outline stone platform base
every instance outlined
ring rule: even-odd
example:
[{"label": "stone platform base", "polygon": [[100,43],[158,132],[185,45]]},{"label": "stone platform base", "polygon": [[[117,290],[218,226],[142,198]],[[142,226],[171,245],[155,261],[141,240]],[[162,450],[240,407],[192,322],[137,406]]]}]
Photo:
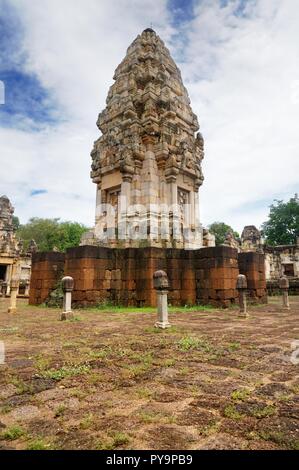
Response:
[{"label": "stone platform base", "polygon": [[237,301],[236,280],[241,268],[241,273],[247,275],[250,280],[249,287],[249,295],[252,300],[260,303],[267,301],[263,254],[246,253],[246,260],[240,260],[237,250],[226,246],[211,247],[194,250],[151,248],[133,248],[123,249],[82,246],[66,250],[66,254],[50,252],[34,254],[32,260],[32,272],[29,304],[36,305],[43,303],[58,284],[63,275],[74,277],[73,306],[91,306],[109,302],[126,306],[156,306],[156,293],[153,286],[153,273],[158,270],[164,270],[168,275],[170,285],[168,301],[171,305],[189,305],[200,304],[227,307]]}]

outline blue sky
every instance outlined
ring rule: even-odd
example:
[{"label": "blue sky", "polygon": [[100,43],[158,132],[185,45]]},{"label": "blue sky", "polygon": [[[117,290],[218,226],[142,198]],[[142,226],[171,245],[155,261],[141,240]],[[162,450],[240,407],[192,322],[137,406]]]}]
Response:
[{"label": "blue sky", "polygon": [[179,66],[191,99],[192,108],[198,116],[206,143],[204,166],[205,182],[200,191],[201,218],[204,226],[221,219],[240,231],[245,224],[261,224],[266,218],[269,204],[276,198],[290,198],[299,186],[297,123],[299,119],[299,103],[294,92],[299,86],[298,41],[299,2],[292,0],[279,1],[257,0],[131,0],[99,1],[43,0],[36,2],[24,0],[0,0],[0,79],[5,85],[5,104],[0,104],[0,152],[1,158],[0,193],[10,197],[22,222],[33,216],[59,217],[93,225],[95,188],[89,179],[91,147],[99,135],[95,123],[99,112],[104,108],[106,96],[116,67],[125,55],[125,51],[136,35],[151,24],[166,44]]},{"label": "blue sky", "polygon": [[25,68],[26,58],[26,53],[22,48],[22,43],[25,33],[18,11],[13,6],[9,1],[5,0],[1,5],[3,10],[0,14],[0,39],[1,49],[0,72],[0,79],[4,83],[5,95],[5,106],[0,106],[0,127],[21,127],[25,126],[30,129],[39,129],[41,125],[48,123],[53,124],[55,120],[55,110],[54,105],[51,101],[51,93],[45,88],[41,84],[37,76],[31,73],[27,73]]}]

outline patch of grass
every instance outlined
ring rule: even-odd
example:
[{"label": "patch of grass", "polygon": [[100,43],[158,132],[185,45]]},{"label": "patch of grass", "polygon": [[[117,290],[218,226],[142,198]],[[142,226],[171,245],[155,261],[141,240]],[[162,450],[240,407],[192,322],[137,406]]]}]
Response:
[{"label": "patch of grass", "polygon": [[171,367],[175,365],[176,364],[176,360],[175,359],[167,358],[169,359],[165,359],[161,361],[161,365],[165,367]]},{"label": "patch of grass", "polygon": [[97,443],[95,447],[96,450],[112,450],[114,449],[113,442],[111,439],[104,439],[104,440]]},{"label": "patch of grass", "polygon": [[10,413],[12,410],[12,406],[10,405],[5,405],[1,407],[0,410],[1,414],[5,414],[3,415]]},{"label": "patch of grass", "polygon": [[141,375],[145,373],[147,370],[151,368],[151,363],[144,363],[146,364],[134,365],[127,365],[123,367],[129,372],[129,377],[136,377]]},{"label": "patch of grass", "polygon": [[266,441],[270,441],[282,446],[285,446],[287,449],[292,450],[299,450],[299,440],[291,438],[287,435],[286,436],[283,432],[275,431],[260,431],[256,434],[258,434],[258,438],[259,438]]},{"label": "patch of grass", "polygon": [[192,384],[194,385],[190,385],[187,387],[187,391],[188,390],[191,392],[192,396],[197,396],[201,394],[201,392],[200,388],[196,385]]},{"label": "patch of grass", "polygon": [[182,351],[196,350],[200,350],[208,353],[212,351],[212,346],[204,339],[191,336],[185,336],[178,341],[178,348]]},{"label": "patch of grass", "polygon": [[288,443],[288,448],[290,448],[292,450],[299,450],[299,440],[290,440],[292,441]]},{"label": "patch of grass", "polygon": [[180,368],[179,371],[180,375],[186,375],[190,372],[190,368],[187,366]]},{"label": "patch of grass", "polygon": [[93,372],[89,374],[87,378],[87,381],[92,384],[95,385],[98,383],[99,383],[103,382],[104,378],[104,377],[103,373],[99,372]]},{"label": "patch of grass", "polygon": [[144,327],[144,332],[149,333],[159,334],[167,332],[171,329],[169,328],[164,330],[160,328],[152,327],[146,327],[145,329]]},{"label": "patch of grass", "polygon": [[158,423],[176,424],[177,422],[177,418],[175,415],[171,414],[170,415],[165,413],[159,412],[149,411],[139,412],[138,416],[141,422],[145,424]]},{"label": "patch of grass", "polygon": [[79,389],[74,389],[70,391],[70,395],[73,397],[75,397],[79,399],[80,401],[80,399],[84,399],[88,394],[88,393],[83,391]]},{"label": "patch of grass", "polygon": [[129,438],[128,434],[127,434],[123,432],[114,432],[112,435],[113,443],[113,447],[116,447],[127,444],[130,442],[130,438]]},{"label": "patch of grass", "polygon": [[293,396],[294,395],[288,394],[282,394],[278,396],[278,400],[282,402],[287,402],[292,400]]},{"label": "patch of grass", "polygon": [[65,321],[70,322],[79,322],[83,321],[82,317],[81,317],[77,315],[75,316],[74,316],[71,318]]},{"label": "patch of grass", "polygon": [[152,353],[136,353],[134,352],[129,354],[129,358],[133,360],[141,363],[145,365],[149,365],[152,364],[153,360]]},{"label": "patch of grass", "polygon": [[165,422],[169,424],[177,424],[178,421],[176,416],[174,415],[168,415],[170,416],[165,416]]},{"label": "patch of grass", "polygon": [[156,308],[152,307],[127,307],[119,305],[114,305],[113,303],[105,302],[103,303],[99,303],[96,307],[87,309],[88,311],[95,312],[119,313],[151,313],[156,312]]},{"label": "patch of grass", "polygon": [[199,429],[200,434],[206,437],[210,436],[218,432],[220,428],[220,422],[212,421],[209,424]]},{"label": "patch of grass", "polygon": [[34,362],[35,362],[35,366],[39,371],[43,371],[48,369],[50,365],[50,359],[45,357],[41,355],[39,355],[35,357]]},{"label": "patch of grass", "polygon": [[32,440],[27,444],[26,450],[34,451],[49,450],[53,450],[53,448],[50,444],[46,442],[41,438],[37,438]]},{"label": "patch of grass", "polygon": [[65,412],[67,409],[68,408],[64,405],[59,405],[55,411],[54,413],[54,417],[57,418],[63,416]]},{"label": "patch of grass", "polygon": [[33,390],[32,386],[27,384],[22,380],[17,377],[11,377],[10,379],[10,383],[14,385],[17,389],[17,394],[20,395],[27,393],[32,393],[33,391]]},{"label": "patch of grass", "polygon": [[90,371],[90,366],[86,364],[82,365],[69,365],[64,366],[59,369],[52,369],[44,371],[41,375],[44,378],[50,378],[59,381],[67,377],[70,377],[79,375],[88,374]]},{"label": "patch of grass", "polygon": [[123,446],[129,443],[131,441],[127,433],[115,431],[110,433],[109,437],[100,442],[96,445],[96,450],[113,450],[121,446]]},{"label": "patch of grass", "polygon": [[141,399],[146,398],[151,398],[151,397],[153,393],[150,389],[146,388],[140,388],[136,390],[136,392],[137,396]]},{"label": "patch of grass", "polygon": [[293,393],[297,395],[298,393],[299,395],[299,385],[293,385],[290,387]]},{"label": "patch of grass", "polygon": [[5,440],[10,440],[12,441],[18,439],[26,434],[26,433],[21,427],[16,425],[17,426],[12,426],[5,430],[1,435],[1,437]]},{"label": "patch of grass", "polygon": [[229,343],[227,346],[228,350],[233,352],[239,350],[241,346],[240,343],[236,342],[231,342],[233,343]]},{"label": "patch of grass", "polygon": [[62,348],[67,349],[73,349],[77,347],[78,346],[78,342],[74,342],[68,341],[62,344]]},{"label": "patch of grass", "polygon": [[[152,307],[127,307],[119,305],[115,305],[112,303],[103,302],[105,303],[99,303],[96,307],[92,308],[84,309],[85,310],[93,312],[125,313],[156,313],[156,308]],[[176,312],[180,313],[193,311],[194,312],[208,312],[217,310],[213,306],[209,305],[186,305],[182,307],[180,306],[173,306],[169,305],[169,312]]]},{"label": "patch of grass", "polygon": [[284,436],[282,432],[274,431],[259,431],[257,434],[258,438],[259,438],[266,441],[272,441],[278,444],[282,444],[284,441]]},{"label": "patch of grass", "polygon": [[244,401],[249,397],[250,393],[251,392],[247,389],[242,389],[240,390],[236,390],[232,392],[231,397],[233,400],[238,401]]},{"label": "patch of grass", "polygon": [[91,358],[100,359],[105,359],[111,354],[111,350],[107,350],[101,349],[103,350],[95,351],[91,351],[90,350],[89,355]]},{"label": "patch of grass", "polygon": [[140,421],[146,424],[155,423],[160,422],[163,417],[160,413],[148,412],[140,412],[138,415]]},{"label": "patch of grass", "polygon": [[242,414],[238,412],[234,405],[231,404],[227,406],[226,407],[224,410],[224,416],[231,419],[236,420],[240,420],[243,416]]},{"label": "patch of grass", "polygon": [[185,312],[211,312],[216,310],[213,306],[209,305],[186,305],[182,307],[181,306],[175,307],[177,306],[169,306],[169,311],[172,312],[184,313]]},{"label": "patch of grass", "polygon": [[191,349],[197,349],[198,345],[199,345],[199,341],[197,338],[191,337],[185,337],[181,339],[177,342],[179,349],[183,351],[187,351]]},{"label": "patch of grass", "polygon": [[82,419],[79,425],[80,429],[84,430],[89,429],[94,425],[94,417],[92,413],[89,413]]},{"label": "patch of grass", "polygon": [[273,416],[277,411],[275,407],[271,405],[264,406],[266,407],[261,408],[257,406],[253,407],[252,411],[252,415],[257,418],[261,419],[262,418]]}]

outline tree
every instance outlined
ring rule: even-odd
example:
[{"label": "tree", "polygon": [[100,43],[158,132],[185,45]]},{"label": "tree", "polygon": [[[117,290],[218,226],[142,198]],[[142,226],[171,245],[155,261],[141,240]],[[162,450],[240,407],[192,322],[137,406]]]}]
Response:
[{"label": "tree", "polygon": [[17,231],[17,236],[23,240],[25,249],[28,247],[31,239],[35,240],[38,246],[39,251],[51,251],[55,247],[60,251],[65,251],[67,248],[79,245],[82,234],[86,232],[89,229],[80,223],[66,221],[61,223],[58,218],[53,219],[31,218],[27,224],[21,225]]},{"label": "tree", "polygon": [[208,226],[210,232],[215,235],[215,239],[216,245],[220,245],[224,243],[227,232],[230,231],[234,233],[235,238],[240,238],[239,234],[230,226],[226,224],[223,222],[215,222]]},{"label": "tree", "polygon": [[17,216],[13,216],[12,218],[12,222],[13,224],[14,230],[18,230],[18,229],[20,226],[20,222],[18,217]]},{"label": "tree", "polygon": [[282,200],[274,200],[274,203],[270,207],[270,212],[267,221],[262,224],[263,235],[267,244],[272,245],[280,245],[295,244],[298,236],[299,238],[299,202],[298,195],[296,195],[287,202],[283,202]]}]

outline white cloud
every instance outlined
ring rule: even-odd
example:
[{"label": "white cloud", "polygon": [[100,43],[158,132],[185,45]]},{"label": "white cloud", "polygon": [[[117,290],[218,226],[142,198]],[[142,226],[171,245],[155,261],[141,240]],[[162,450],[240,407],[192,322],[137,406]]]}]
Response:
[{"label": "white cloud", "polygon": [[[260,224],[268,215],[267,201],[271,202],[276,197],[290,197],[297,186],[299,190],[299,150],[298,137],[299,105],[295,98],[299,76],[299,58],[298,53],[299,31],[297,26],[299,21],[299,3],[295,0],[277,1],[260,0],[247,3],[247,15],[238,17],[232,14],[239,1],[230,2],[226,8],[220,8],[217,1],[201,1],[198,5],[194,21],[189,25],[187,59],[183,69],[183,75],[186,80],[194,109],[200,116],[201,128],[206,140],[206,156],[204,167],[206,180],[201,191],[201,204],[203,221],[209,223],[215,220],[224,220],[240,230],[246,224]],[[265,205],[259,208],[259,201]]]},{"label": "white cloud", "polygon": [[[206,158],[204,162],[205,183],[201,189],[201,215],[205,224],[221,219],[240,230],[244,224],[260,224],[268,215],[267,202],[278,196],[289,197],[298,183],[298,137],[299,103],[296,98],[299,78],[299,69],[297,48],[298,42],[299,3],[295,0],[262,0],[246,2],[245,17],[233,15],[239,1],[230,1],[227,7],[221,9],[217,0],[198,0],[194,20],[183,26],[181,38],[189,40],[181,58],[181,47],[177,49],[180,36],[174,36],[166,0],[62,0],[9,0],[21,17],[24,28],[23,48],[27,58],[24,68],[28,73],[35,73],[43,86],[49,90],[57,105],[58,116],[64,122],[34,133],[9,129],[0,129],[0,150],[5,159],[0,176],[1,193],[6,193],[12,200],[23,222],[31,216],[47,216],[80,221],[91,225],[93,221],[95,188],[89,179],[90,163],[89,155],[93,142],[100,135],[95,125],[98,113],[103,109],[114,70],[125,55],[126,49],[139,32],[151,23],[174,55],[181,59],[180,68],[192,101],[192,107],[199,116],[202,130],[206,141]],[[30,190],[35,188],[48,190],[47,194],[29,198]]]},{"label": "white cloud", "polygon": [[[24,28],[23,51],[26,61],[23,67],[23,72],[36,75],[42,86],[48,90],[57,107],[57,118],[63,121],[54,127],[47,127],[38,132],[0,129],[0,149],[6,161],[4,171],[0,174],[1,193],[7,193],[15,206],[17,214],[24,223],[29,217],[36,216],[60,217],[69,220],[77,220],[89,225],[93,225],[95,206],[95,186],[91,181],[89,176],[91,163],[90,152],[94,142],[100,135],[95,123],[99,112],[105,107],[105,101],[115,69],[125,55],[127,48],[137,35],[152,22],[163,37],[169,37],[172,30],[167,24],[168,13],[165,0],[158,2],[151,0],[140,1],[108,0],[30,0],[10,0],[10,5],[14,6],[21,19]],[[31,188],[47,189],[49,193],[29,198]]]}]

